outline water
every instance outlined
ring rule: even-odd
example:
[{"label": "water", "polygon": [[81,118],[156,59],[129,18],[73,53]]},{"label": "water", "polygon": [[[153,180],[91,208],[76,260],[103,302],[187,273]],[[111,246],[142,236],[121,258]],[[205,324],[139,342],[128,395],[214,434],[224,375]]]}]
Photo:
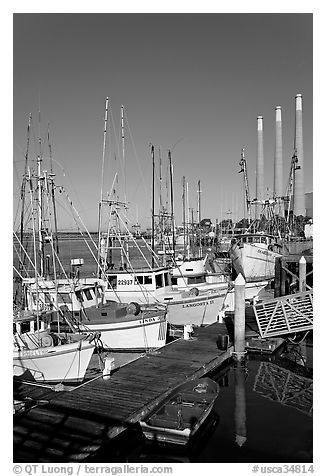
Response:
[{"label": "water", "polygon": [[149,442],[144,439],[138,426],[127,432],[109,447],[105,447],[91,460],[95,462],[118,462],[145,463],[163,462],[226,463],[244,463],[248,462],[261,463],[307,463],[312,462],[313,425],[312,412],[312,337],[310,336],[300,345],[289,344],[275,356],[251,356],[244,366],[236,366],[232,363],[210,376],[220,384],[220,393],[215,403],[214,410],[207,424],[202,430],[202,434],[186,448],[179,448],[175,446]]}]

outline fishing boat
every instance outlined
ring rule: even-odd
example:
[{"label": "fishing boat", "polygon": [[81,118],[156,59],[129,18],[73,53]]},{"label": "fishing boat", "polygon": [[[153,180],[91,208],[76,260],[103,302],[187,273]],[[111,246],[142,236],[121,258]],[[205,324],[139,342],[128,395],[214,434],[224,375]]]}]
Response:
[{"label": "fishing boat", "polygon": [[96,342],[95,335],[91,334],[77,333],[70,334],[70,337],[63,337],[51,332],[49,327],[42,318],[34,313],[24,313],[14,317],[13,328],[13,377],[25,380],[31,380],[39,383],[50,382],[80,382],[84,379],[87,368],[96,346]]},{"label": "fishing boat", "polygon": [[232,266],[238,274],[241,273],[247,281],[272,280],[275,276],[275,259],[281,256],[281,246],[275,236],[264,233],[246,233],[244,234],[235,236],[232,240],[230,251],[230,257],[232,261]]},{"label": "fishing boat", "polygon": [[210,379],[205,377],[184,384],[178,387],[161,402],[145,419],[140,421],[142,431],[146,438],[157,441],[179,445],[186,445],[196,434],[206,421],[213,409],[214,404],[219,394],[219,387],[217,383]]},{"label": "fishing boat", "polygon": [[[100,341],[104,348],[113,351],[146,351],[160,348],[166,344],[167,328],[166,307],[155,305],[142,310],[137,302],[132,302],[128,304],[111,301],[101,303],[97,306],[94,306],[70,313],[70,318],[78,322],[78,326],[80,330],[100,334]],[[58,325],[57,321],[54,317],[50,323],[51,328],[57,331]],[[63,328],[63,322],[60,322],[58,327]]]}]

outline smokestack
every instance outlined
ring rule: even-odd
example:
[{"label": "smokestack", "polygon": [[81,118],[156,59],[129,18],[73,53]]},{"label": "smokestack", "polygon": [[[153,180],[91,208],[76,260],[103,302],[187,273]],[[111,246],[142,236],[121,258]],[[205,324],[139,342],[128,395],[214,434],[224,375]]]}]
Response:
[{"label": "smokestack", "polygon": [[[281,106],[276,106],[275,111],[275,147],[274,170],[274,197],[281,197],[283,194],[283,163],[282,140],[282,110]],[[277,205],[276,210],[277,214],[281,214],[282,209],[281,205]]]},{"label": "smokestack", "polygon": [[[259,201],[263,200],[264,196],[264,165],[263,142],[263,117],[258,115],[257,120],[257,156],[256,179],[256,197]],[[258,204],[256,207],[256,218],[260,217],[262,206]]]},{"label": "smokestack", "polygon": [[298,216],[301,215],[305,216],[305,204],[304,181],[304,168],[303,145],[302,115],[302,95],[297,93],[295,100],[295,139],[294,146],[296,150],[297,158],[298,159],[297,166],[301,167],[295,170],[294,191],[294,215]]}]

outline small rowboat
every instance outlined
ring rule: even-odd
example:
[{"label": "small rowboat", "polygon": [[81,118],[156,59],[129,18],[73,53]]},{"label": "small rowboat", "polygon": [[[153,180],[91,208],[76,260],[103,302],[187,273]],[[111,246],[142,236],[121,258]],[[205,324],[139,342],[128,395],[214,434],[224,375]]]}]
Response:
[{"label": "small rowboat", "polygon": [[212,410],[219,393],[219,387],[217,383],[208,378],[201,378],[179,386],[143,420],[140,423],[145,437],[151,440],[181,445],[185,445],[198,431],[208,417]]}]

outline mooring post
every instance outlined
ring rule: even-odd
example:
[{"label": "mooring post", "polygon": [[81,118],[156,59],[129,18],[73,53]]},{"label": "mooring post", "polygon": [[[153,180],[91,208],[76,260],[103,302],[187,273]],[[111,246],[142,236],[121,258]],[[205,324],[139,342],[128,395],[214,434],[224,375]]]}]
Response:
[{"label": "mooring post", "polygon": [[235,301],[234,324],[234,340],[235,338],[234,347],[234,351],[233,356],[236,361],[240,361],[244,359],[246,354],[245,347],[245,280],[241,273],[236,277],[234,289],[235,291]]},{"label": "mooring post", "polygon": [[306,291],[306,260],[304,256],[302,256],[299,261],[299,292],[303,292]]}]

